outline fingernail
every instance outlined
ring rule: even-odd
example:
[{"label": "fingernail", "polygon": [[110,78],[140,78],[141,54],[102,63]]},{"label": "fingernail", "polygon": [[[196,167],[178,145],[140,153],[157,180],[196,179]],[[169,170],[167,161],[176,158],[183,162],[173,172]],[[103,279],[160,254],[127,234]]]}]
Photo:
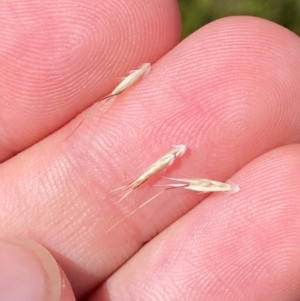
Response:
[{"label": "fingernail", "polygon": [[0,240],[0,300],[11,301],[59,301],[61,293],[61,276],[59,268],[56,262],[50,253],[43,247],[35,242],[17,239],[15,240]]}]

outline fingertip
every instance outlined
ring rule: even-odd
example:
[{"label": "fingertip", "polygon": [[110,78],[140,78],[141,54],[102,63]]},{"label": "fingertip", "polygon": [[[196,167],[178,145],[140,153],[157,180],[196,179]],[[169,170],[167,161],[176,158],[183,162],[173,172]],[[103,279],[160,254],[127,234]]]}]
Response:
[{"label": "fingertip", "polygon": [[3,72],[0,75],[1,97],[0,101],[2,112],[0,123],[2,130],[0,136],[0,161],[4,161],[40,140],[61,127],[90,105],[109,93],[117,83],[117,79],[145,61],[156,62],[180,41],[180,16],[177,0],[135,1],[94,1],[84,2],[76,0],[53,1],[47,0],[42,2],[35,0],[29,3],[25,1],[10,1],[1,5],[0,14],[0,59]]},{"label": "fingertip", "polygon": [[37,243],[29,240],[19,239],[6,239],[0,241],[0,300],[13,301],[71,301],[75,300],[71,287],[66,277],[59,267],[49,251]]}]

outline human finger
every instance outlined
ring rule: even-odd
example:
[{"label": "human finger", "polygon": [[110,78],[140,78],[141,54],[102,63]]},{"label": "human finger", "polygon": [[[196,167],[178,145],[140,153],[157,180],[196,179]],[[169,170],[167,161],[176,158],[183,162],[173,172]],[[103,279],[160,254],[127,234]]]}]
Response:
[{"label": "human finger", "polygon": [[0,299],[10,301],[71,301],[75,300],[71,287],[65,275],[59,267],[54,259],[48,251],[43,247],[35,242],[23,239],[0,239]]},{"label": "human finger", "polygon": [[[295,51],[299,45],[298,37],[273,23],[254,18],[230,18],[213,23],[191,36],[154,65],[152,72],[124,95],[120,95],[106,113],[100,116],[100,120],[86,117],[86,121],[68,140],[64,141],[72,129],[71,125],[65,128],[2,165],[0,170],[3,180],[1,184],[2,232],[11,235],[30,233],[30,236],[53,250],[54,255],[66,272],[78,296],[84,295],[107,277],[127,260],[147,241],[195,206],[205,197],[196,198],[188,192],[180,192],[174,197],[165,193],[127,219],[107,235],[107,230],[159,191],[147,183],[121,202],[117,203],[123,193],[111,191],[131,182],[149,165],[171,148],[173,144],[184,143],[189,147],[189,152],[182,158],[181,165],[174,165],[168,175],[202,177],[225,180],[254,158],[275,147],[298,141],[300,133],[300,109],[298,103],[300,94],[298,80],[299,51]],[[277,74],[285,74],[283,79]],[[218,43],[223,47],[216,47]]]},{"label": "human finger", "polygon": [[143,248],[120,269],[96,292],[90,297],[89,301],[110,300],[190,300],[246,300],[272,300],[285,301],[300,300],[300,251],[299,247],[300,227],[299,217],[300,213],[300,191],[298,177],[300,166],[300,144],[283,147],[270,151],[244,167],[231,180],[240,184],[241,190],[235,194],[221,194],[215,193],[159,235]]},{"label": "human finger", "polygon": [[91,104],[109,92],[117,83],[120,78],[144,62],[154,62],[171,49],[178,42],[180,35],[180,20],[177,1],[173,0],[159,1],[134,0],[122,1],[94,1],[84,2],[75,0],[53,1],[31,1],[9,0],[0,3],[0,61],[2,72],[0,76],[1,95],[0,100],[1,111],[0,128],[0,163],[43,138],[66,123]]}]

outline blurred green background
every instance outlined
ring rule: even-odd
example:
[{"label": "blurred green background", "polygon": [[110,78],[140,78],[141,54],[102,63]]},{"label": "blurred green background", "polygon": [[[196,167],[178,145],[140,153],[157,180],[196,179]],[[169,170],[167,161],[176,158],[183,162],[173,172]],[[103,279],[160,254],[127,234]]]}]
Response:
[{"label": "blurred green background", "polygon": [[236,15],[248,15],[261,17],[273,21],[286,27],[293,31],[300,36],[300,0],[178,0],[181,8],[183,23],[183,38],[187,36],[205,24],[222,17]]}]

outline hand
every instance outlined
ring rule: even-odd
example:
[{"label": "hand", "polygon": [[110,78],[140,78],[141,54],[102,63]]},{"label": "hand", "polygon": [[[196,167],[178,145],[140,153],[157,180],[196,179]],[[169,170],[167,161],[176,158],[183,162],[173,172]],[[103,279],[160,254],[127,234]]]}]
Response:
[{"label": "hand", "polygon": [[[299,38],[280,26],[257,18],[237,17],[216,21],[201,29],[176,46],[180,36],[178,7],[174,1],[128,1],[124,3],[113,1],[78,2],[72,1],[24,3],[19,7],[14,2],[2,4],[0,55],[3,73],[0,78],[1,96],[1,159],[6,162],[1,166],[0,200],[2,236],[18,236],[33,239],[48,249],[67,276],[78,300],[294,300],[300,297],[299,194],[298,175],[300,167],[299,144],[300,133]],[[109,228],[160,190],[148,183],[117,204],[122,192],[110,192],[132,181],[150,164],[176,143],[188,145],[189,151],[167,174],[176,177],[203,177],[223,181],[229,178],[242,188],[237,194],[198,195],[192,192],[176,190],[165,192],[107,234]],[[114,103],[105,114],[101,114],[101,104],[86,112],[85,122],[65,141],[81,120],[82,115],[63,127],[75,115],[111,91],[118,83],[118,79],[143,62],[155,62],[151,72],[136,85],[117,97]],[[68,285],[59,301],[73,301]],[[9,159],[15,153],[25,149],[21,153]]]}]

